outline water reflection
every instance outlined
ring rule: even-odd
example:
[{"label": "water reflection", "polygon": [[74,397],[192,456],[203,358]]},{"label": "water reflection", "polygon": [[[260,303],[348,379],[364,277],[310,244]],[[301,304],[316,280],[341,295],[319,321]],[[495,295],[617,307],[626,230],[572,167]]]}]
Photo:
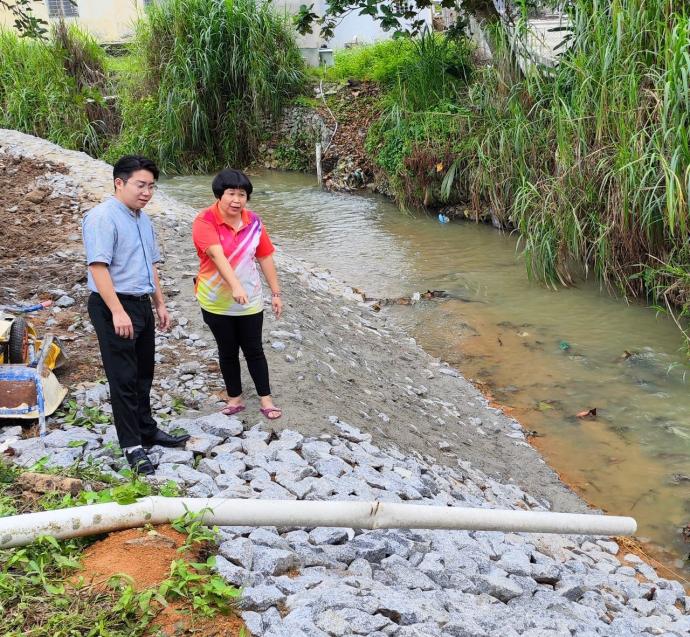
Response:
[{"label": "water reflection", "polygon": [[[256,189],[250,205],[264,218],[274,240],[291,254],[330,270],[335,276],[373,296],[396,297],[430,289],[447,290],[452,298],[389,309],[427,350],[456,364],[529,428],[545,436],[532,439],[556,469],[593,504],[613,513],[635,515],[640,525],[639,533],[664,546],[674,548],[677,559],[687,553],[678,530],[690,520],[690,425],[687,418],[690,403],[678,332],[671,322],[636,304],[628,305],[587,282],[570,289],[553,290],[528,282],[517,255],[515,239],[471,223],[439,224],[432,216],[404,215],[383,198],[322,192],[314,186],[312,176],[264,171],[253,178]],[[164,182],[164,188],[175,197],[200,209],[213,201],[209,177],[178,177]],[[597,418],[578,418],[576,414],[596,407]]]}]

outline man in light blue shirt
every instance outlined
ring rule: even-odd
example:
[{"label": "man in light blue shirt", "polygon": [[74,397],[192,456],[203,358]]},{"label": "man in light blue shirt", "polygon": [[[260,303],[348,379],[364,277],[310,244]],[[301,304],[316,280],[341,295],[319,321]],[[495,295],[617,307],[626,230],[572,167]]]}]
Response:
[{"label": "man in light blue shirt", "polygon": [[152,475],[155,470],[144,448],[155,445],[176,446],[183,444],[190,436],[173,436],[159,429],[151,414],[150,395],[154,371],[155,343],[155,324],[151,304],[152,296],[160,330],[170,329],[170,318],[163,298],[156,264],[161,260],[155,233],[149,217],[142,211],[153,195],[159,173],[153,161],[140,156],[125,156],[116,162],[113,171],[115,193],[113,197],[93,208],[84,216],[82,227],[88,270],[88,286],[92,293],[88,301],[89,314],[97,335],[105,371],[109,382],[113,417],[120,445],[131,467],[140,474]]}]

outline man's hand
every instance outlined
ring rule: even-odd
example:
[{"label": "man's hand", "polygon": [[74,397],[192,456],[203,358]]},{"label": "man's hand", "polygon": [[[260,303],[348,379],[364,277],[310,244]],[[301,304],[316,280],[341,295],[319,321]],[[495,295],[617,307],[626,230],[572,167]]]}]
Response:
[{"label": "man's hand", "polygon": [[124,309],[112,313],[113,324],[116,335],[123,338],[132,339],[134,338],[134,329],[130,318]]},{"label": "man's hand", "polygon": [[248,297],[247,293],[242,285],[232,288],[232,294],[234,299],[236,303],[244,305],[248,303]]},{"label": "man's hand", "polygon": [[168,331],[171,325],[171,321],[170,316],[165,304],[162,303],[154,307],[158,320],[158,328],[162,331]]}]

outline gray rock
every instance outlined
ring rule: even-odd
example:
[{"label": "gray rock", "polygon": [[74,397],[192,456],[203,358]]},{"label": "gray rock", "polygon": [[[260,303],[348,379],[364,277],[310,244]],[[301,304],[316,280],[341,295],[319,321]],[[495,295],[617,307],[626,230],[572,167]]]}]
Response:
[{"label": "gray rock", "polygon": [[50,448],[68,448],[71,443],[75,443],[81,441],[99,441],[98,436],[92,432],[82,427],[74,427],[67,430],[55,430],[47,434],[43,440],[45,447]]},{"label": "gray rock", "polygon": [[278,440],[271,443],[271,445],[278,445],[289,450],[295,450],[300,448],[303,440],[304,440],[304,436],[298,432],[287,429],[281,431]]},{"label": "gray rock", "polygon": [[66,308],[74,305],[76,301],[71,297],[67,295],[63,295],[55,301],[55,305],[62,308]]},{"label": "gray rock", "polygon": [[246,438],[242,440],[242,448],[245,453],[249,455],[261,454],[267,452],[268,446],[265,441],[257,438]]},{"label": "gray rock", "polygon": [[259,612],[263,611],[284,601],[287,597],[276,587],[271,585],[261,584],[256,586],[252,586],[245,588],[239,604],[243,610],[251,610]]},{"label": "gray rock", "polygon": [[378,563],[388,555],[388,551],[385,542],[376,535],[372,533],[364,533],[354,538],[350,544],[358,556],[370,562]]},{"label": "gray rock", "polygon": [[252,568],[252,564],[254,549],[252,541],[246,538],[237,538],[237,539],[226,541],[220,544],[218,549],[219,553],[231,563],[248,570]]},{"label": "gray rock", "polygon": [[331,455],[330,457],[317,460],[313,465],[317,472],[324,477],[329,476],[337,478],[347,473],[352,471],[351,466],[341,459]]},{"label": "gray rock", "polygon": [[243,431],[243,425],[237,418],[217,412],[208,415],[198,419],[197,422],[204,432],[217,436],[223,439],[235,436],[239,436]]},{"label": "gray rock", "polygon": [[243,568],[231,563],[221,555],[215,556],[215,569],[222,578],[229,583],[239,587],[255,583],[256,578],[248,571]]},{"label": "gray rock", "polygon": [[357,609],[343,609],[337,612],[345,619],[349,628],[348,634],[353,633],[360,635],[366,635],[368,636],[377,631],[392,623],[390,619],[382,615],[377,614],[373,615],[369,614]]},{"label": "gray rock", "polygon": [[371,579],[372,575],[372,568],[368,561],[361,558],[357,558],[350,563],[348,567],[348,571],[354,575],[358,575],[366,578]]},{"label": "gray rock", "polygon": [[300,560],[297,554],[292,551],[257,546],[254,551],[253,566],[254,570],[264,575],[278,576],[300,567]]},{"label": "gray rock", "polygon": [[528,555],[521,551],[514,550],[504,553],[495,565],[510,574],[524,576],[530,575],[532,571],[532,566],[530,563]]},{"label": "gray rock", "polygon": [[214,457],[222,473],[234,476],[242,476],[246,471],[246,465],[244,461],[232,456],[226,454],[222,454]]},{"label": "gray rock", "polygon": [[109,387],[107,383],[102,384],[97,384],[87,390],[84,395],[84,404],[87,406],[98,406],[105,402],[109,399]]},{"label": "gray rock", "polygon": [[555,585],[560,579],[561,575],[561,571],[555,563],[547,564],[549,563],[539,563],[535,564],[532,564],[530,575],[537,583],[542,584]]},{"label": "gray rock", "polygon": [[193,461],[194,455],[191,451],[181,449],[169,448],[162,448],[159,457],[159,463],[170,464],[186,464],[191,465]]},{"label": "gray rock", "polygon": [[70,448],[68,449],[64,449],[57,452],[50,453],[46,464],[50,467],[61,468],[65,468],[70,466],[75,463],[76,460],[82,456],[82,448]]},{"label": "gray rock", "polygon": [[314,464],[317,460],[331,456],[330,455],[331,446],[328,442],[315,441],[310,441],[302,444],[301,451],[302,456],[310,463]]},{"label": "gray rock", "polygon": [[189,440],[187,440],[185,448],[193,453],[205,456],[209,454],[212,449],[221,443],[223,439],[212,434],[208,434],[204,435],[192,435]]},{"label": "gray rock", "polygon": [[559,581],[555,586],[555,590],[561,595],[571,601],[576,602],[584,595],[584,593],[591,589],[591,586],[585,582],[585,578],[576,576],[567,576]]},{"label": "gray rock", "polygon": [[243,453],[242,440],[237,438],[230,438],[226,442],[215,447],[211,450],[210,455],[213,457],[220,455],[229,456],[238,452]]},{"label": "gray rock", "polygon": [[241,616],[245,624],[252,635],[259,635],[263,634],[264,629],[264,625],[262,620],[262,616],[258,613],[253,611],[243,611]]},{"label": "gray rock", "polygon": [[217,460],[209,458],[204,458],[199,462],[197,470],[208,475],[212,478],[214,478],[221,474],[221,469],[220,464]]},{"label": "gray rock", "polygon": [[290,550],[289,542],[278,534],[274,529],[259,527],[260,528],[253,529],[249,535],[249,539],[256,545],[285,550]]},{"label": "gray rock", "polygon": [[325,527],[318,527],[309,532],[309,541],[313,544],[317,545],[324,544],[341,544],[346,541],[351,537],[354,537],[354,533],[352,529],[345,528]]},{"label": "gray rock", "polygon": [[479,576],[474,579],[475,584],[478,590],[498,599],[504,602],[508,601],[523,594],[523,589],[514,580],[498,575],[487,575],[483,576]]},{"label": "gray rock", "polygon": [[339,420],[335,417],[330,418],[332,424],[339,430],[339,436],[352,442],[359,443],[366,441],[371,442],[372,438],[371,434],[361,432],[359,429]]}]

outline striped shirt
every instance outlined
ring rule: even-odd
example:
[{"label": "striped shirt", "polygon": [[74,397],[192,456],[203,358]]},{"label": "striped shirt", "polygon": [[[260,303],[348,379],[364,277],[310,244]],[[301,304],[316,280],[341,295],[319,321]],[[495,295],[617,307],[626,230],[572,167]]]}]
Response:
[{"label": "striped shirt", "polygon": [[[216,203],[198,214],[193,223],[192,230],[193,240],[199,259],[199,270],[195,285],[195,295],[201,307],[211,313],[232,316],[239,316],[255,314],[263,310],[262,286],[255,259],[270,256],[275,249],[259,216],[250,210],[243,209],[241,214],[242,226],[237,230],[225,223]],[[248,295],[248,303],[244,305],[235,302],[230,287],[221,276],[206,251],[211,245],[220,245],[231,267]]]}]

